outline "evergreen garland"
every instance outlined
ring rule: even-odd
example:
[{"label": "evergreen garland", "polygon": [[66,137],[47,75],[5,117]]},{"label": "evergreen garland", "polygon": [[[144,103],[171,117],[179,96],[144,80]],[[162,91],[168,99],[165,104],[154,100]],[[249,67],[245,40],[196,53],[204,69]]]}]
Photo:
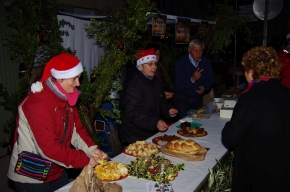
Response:
[{"label": "evergreen garland", "polygon": [[223,192],[230,191],[231,191],[232,180],[233,168],[233,162],[234,154],[235,153],[231,152],[230,157],[223,163],[219,162],[221,161],[216,160],[217,162],[216,166],[212,169],[209,170],[209,177],[207,182],[207,186],[200,192],[220,192],[225,191]]},{"label": "evergreen garland", "polygon": [[3,102],[0,103],[4,108],[6,110],[12,112],[12,117],[4,126],[4,132],[10,133],[12,139],[14,134],[18,103],[26,96],[30,89],[32,71],[35,66],[44,66],[49,59],[62,52],[66,52],[73,53],[73,51],[69,49],[65,49],[62,45],[62,35],[67,35],[67,31],[59,31],[60,26],[67,25],[73,28],[73,26],[64,21],[57,22],[57,13],[59,9],[56,3],[56,0],[6,0],[4,4],[6,12],[6,16],[7,26],[11,29],[11,33],[9,35],[4,41],[4,45],[8,46],[11,59],[19,62],[19,83],[18,90],[13,93],[6,92],[6,93],[0,95],[0,97],[3,97]]},{"label": "evergreen garland", "polygon": [[[86,102],[89,110],[89,115],[88,119],[90,119],[92,123],[97,113],[106,118],[110,118],[116,120],[116,123],[121,123],[120,118],[120,110],[115,106],[113,101],[109,98],[109,93],[111,89],[121,90],[121,85],[114,83],[114,82],[120,74],[121,70],[124,66],[133,65],[137,54],[137,49],[145,47],[145,46],[148,41],[148,37],[143,36],[149,28],[147,22],[145,21],[153,15],[146,15],[147,12],[153,11],[157,11],[155,4],[148,0],[126,0],[125,7],[121,9],[109,10],[106,17],[101,21],[93,19],[91,23],[85,26],[87,33],[96,40],[96,42],[104,47],[105,51],[105,55],[100,61],[98,65],[92,72],[93,83],[89,85],[84,89],[87,93],[79,99]],[[111,102],[114,107],[113,113],[100,107],[105,102]]]}]

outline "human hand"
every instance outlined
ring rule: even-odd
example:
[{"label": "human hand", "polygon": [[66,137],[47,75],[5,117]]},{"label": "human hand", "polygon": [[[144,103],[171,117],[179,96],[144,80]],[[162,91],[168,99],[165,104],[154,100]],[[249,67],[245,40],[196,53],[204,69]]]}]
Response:
[{"label": "human hand", "polygon": [[161,131],[166,131],[168,129],[168,125],[162,120],[159,120],[157,126],[158,130]]},{"label": "human hand", "polygon": [[199,86],[199,89],[195,91],[199,94],[203,94],[205,89],[204,86]]},{"label": "human hand", "polygon": [[90,156],[91,154],[91,158],[92,158],[96,161],[103,159],[103,158],[109,156],[107,154],[102,151],[98,148],[96,148],[91,152]]},{"label": "human hand", "polygon": [[177,114],[178,112],[179,111],[173,108],[172,107],[169,111],[169,115],[172,117],[175,117]]},{"label": "human hand", "polygon": [[193,80],[194,82],[200,79],[201,75],[201,74],[203,71],[203,69],[197,68],[197,69],[194,73],[191,78],[192,78],[192,82]]},{"label": "human hand", "polygon": [[95,167],[97,165],[97,161],[92,158],[90,158],[89,165],[92,165],[90,166]]},{"label": "human hand", "polygon": [[170,92],[164,91],[166,98],[167,99],[169,99],[173,97],[174,95],[174,93]]}]

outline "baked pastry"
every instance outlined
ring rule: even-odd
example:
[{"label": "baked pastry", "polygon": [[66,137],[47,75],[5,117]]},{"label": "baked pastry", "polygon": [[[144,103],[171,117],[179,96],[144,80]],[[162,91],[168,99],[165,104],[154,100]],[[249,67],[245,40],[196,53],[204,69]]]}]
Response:
[{"label": "baked pastry", "polygon": [[207,132],[203,129],[205,128],[194,127],[196,128],[184,127],[186,128],[182,128],[177,131],[178,134],[186,137],[202,137],[207,135]]},{"label": "baked pastry", "polygon": [[166,148],[172,150],[179,152],[188,153],[193,155],[196,154],[200,151],[201,147],[200,145],[193,140],[176,139],[178,140],[173,140],[169,142],[166,144]]},{"label": "baked pastry", "polygon": [[188,128],[186,127],[190,128],[191,127],[191,123],[187,122],[184,122],[180,124],[180,127],[183,128]]},{"label": "baked pastry", "polygon": [[136,142],[131,144],[126,148],[125,149],[125,153],[126,153],[133,156],[138,157],[144,156],[148,157],[152,155],[150,154],[155,154],[159,153],[158,147],[156,145],[152,145],[144,141],[136,141]]}]

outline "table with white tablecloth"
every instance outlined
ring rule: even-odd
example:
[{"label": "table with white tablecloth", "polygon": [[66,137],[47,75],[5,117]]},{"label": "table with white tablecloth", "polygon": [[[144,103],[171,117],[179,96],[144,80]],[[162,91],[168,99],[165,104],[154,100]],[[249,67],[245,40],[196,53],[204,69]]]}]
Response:
[{"label": "table with white tablecloth", "polygon": [[[173,164],[185,163],[185,170],[179,172],[177,177],[171,182],[173,186],[175,192],[190,192],[195,191],[207,176],[210,168],[211,169],[217,164],[216,160],[219,160],[226,154],[227,150],[222,144],[221,139],[221,132],[225,124],[229,119],[224,118],[220,118],[219,114],[213,113],[209,119],[194,119],[194,121],[204,124],[201,126],[208,132],[208,136],[197,138],[191,138],[202,146],[210,149],[207,153],[204,161],[191,162],[183,160],[182,159],[159,153],[159,155],[164,155],[166,158],[171,160]],[[145,179],[138,179],[134,177],[128,176],[128,177],[117,182],[123,187],[123,192],[146,192],[146,183],[153,182]],[[175,127],[181,123],[178,121],[170,126],[166,132],[160,132],[153,136],[147,139],[146,142],[152,143],[152,139],[157,136],[163,136],[164,134],[171,135],[176,135],[181,137],[185,139],[190,139],[181,136],[177,134],[177,130],[179,129]],[[113,158],[113,162],[122,162],[128,164],[136,158],[122,153],[117,156]],[[68,192],[73,183],[72,182],[56,191],[59,192]]]}]

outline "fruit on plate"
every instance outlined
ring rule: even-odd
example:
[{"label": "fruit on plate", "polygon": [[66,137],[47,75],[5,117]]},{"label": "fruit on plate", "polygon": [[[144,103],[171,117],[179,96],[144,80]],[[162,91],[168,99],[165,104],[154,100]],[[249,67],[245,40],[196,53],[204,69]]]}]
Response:
[{"label": "fruit on plate", "polygon": [[199,114],[201,114],[205,112],[206,111],[202,108],[200,109],[198,109],[196,113]]},{"label": "fruit on plate", "polygon": [[125,164],[123,163],[113,162],[109,162],[105,160],[99,160],[98,162],[99,164],[95,167],[94,172],[98,177],[99,179],[103,180],[107,180],[111,181],[118,180],[123,176],[129,175],[128,174],[128,170]]},{"label": "fruit on plate", "polygon": [[158,147],[155,145],[150,144],[144,141],[136,141],[135,143],[131,144],[126,148],[125,149],[125,153],[126,153],[133,156],[138,157],[144,156],[149,157],[150,155],[159,153]]},{"label": "fruit on plate", "polygon": [[150,157],[146,158],[147,157],[136,158],[135,160],[130,162],[131,163],[127,165],[129,175],[132,176],[139,178],[142,178],[154,181],[163,183],[167,183],[172,180],[178,175],[178,171],[184,170],[184,164],[172,164],[171,160],[166,159],[162,156],[151,155]]}]

